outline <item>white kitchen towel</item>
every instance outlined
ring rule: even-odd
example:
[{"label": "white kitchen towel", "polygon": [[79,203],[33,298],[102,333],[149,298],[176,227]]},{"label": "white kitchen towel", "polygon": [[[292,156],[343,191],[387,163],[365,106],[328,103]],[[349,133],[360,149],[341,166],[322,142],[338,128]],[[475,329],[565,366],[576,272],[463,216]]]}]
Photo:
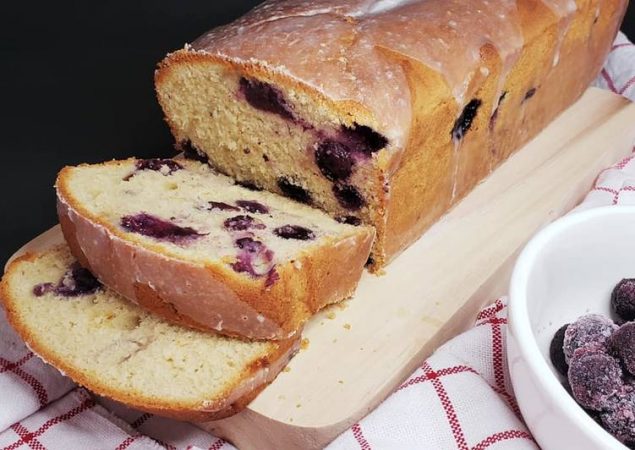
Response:
[{"label": "white kitchen towel", "polygon": [[[387,399],[375,410],[340,436],[329,446],[329,450],[384,450],[467,449],[476,450],[533,449],[538,448],[522,421],[510,385],[505,356],[506,298],[501,298],[478,314],[474,328],[455,338],[440,348]],[[0,449],[138,449],[196,449],[231,450],[233,446],[191,425],[132,410],[102,399],[96,399],[83,389],[75,387],[68,379],[33,355],[7,326],[4,314],[0,314]],[[579,208],[588,208],[607,205],[635,204],[635,158],[631,157],[600,173],[593,189]],[[602,72],[594,84],[631,98],[635,98],[635,48],[621,33],[617,38]]]}]

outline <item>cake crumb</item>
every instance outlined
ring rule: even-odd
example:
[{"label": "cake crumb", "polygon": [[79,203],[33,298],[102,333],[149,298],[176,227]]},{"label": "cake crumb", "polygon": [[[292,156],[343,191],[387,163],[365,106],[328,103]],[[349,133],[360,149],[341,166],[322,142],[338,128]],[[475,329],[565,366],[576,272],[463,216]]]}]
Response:
[{"label": "cake crumb", "polygon": [[332,343],[336,343],[337,342],[337,338],[334,338],[332,341]]},{"label": "cake crumb", "polygon": [[301,341],[300,347],[303,351],[304,350],[308,349],[310,342],[308,338],[303,338]]},{"label": "cake crumb", "polygon": [[287,373],[291,371],[291,367],[290,366],[286,366],[283,370],[283,372]]},{"label": "cake crumb", "polygon": [[344,381],[342,380],[338,380],[339,385],[340,384],[344,384]]},{"label": "cake crumb", "polygon": [[296,408],[300,408],[302,406],[301,403],[297,403],[299,404],[296,404]]},{"label": "cake crumb", "polygon": [[336,318],[336,314],[335,313],[331,311],[332,312],[328,312],[327,317],[328,319],[332,320]]},{"label": "cake crumb", "polygon": [[350,330],[352,327],[350,323],[346,323],[342,326],[347,330]]}]

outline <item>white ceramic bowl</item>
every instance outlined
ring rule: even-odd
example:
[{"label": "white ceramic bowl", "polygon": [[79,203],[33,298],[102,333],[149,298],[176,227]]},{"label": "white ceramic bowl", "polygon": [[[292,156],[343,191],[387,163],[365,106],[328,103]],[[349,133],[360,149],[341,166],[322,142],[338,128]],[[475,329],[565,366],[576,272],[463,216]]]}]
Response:
[{"label": "white ceramic bowl", "polygon": [[635,277],[635,207],[613,206],[574,213],[556,221],[537,234],[524,249],[516,264],[511,280],[507,350],[512,382],[523,417],[540,446],[546,450],[574,449],[578,450],[617,449],[622,450],[626,448],[604,430],[579,407],[562,386],[549,360],[549,344],[556,330],[566,323],[570,323],[583,314],[594,312],[610,315],[610,295],[613,288],[621,279]]}]

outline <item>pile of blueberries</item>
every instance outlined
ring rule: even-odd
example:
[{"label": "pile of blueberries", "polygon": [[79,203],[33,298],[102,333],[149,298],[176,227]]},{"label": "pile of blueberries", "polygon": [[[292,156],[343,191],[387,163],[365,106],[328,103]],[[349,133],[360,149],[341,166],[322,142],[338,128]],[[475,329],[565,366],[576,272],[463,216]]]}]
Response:
[{"label": "pile of blueberries", "polygon": [[550,347],[550,358],[556,370],[566,378],[565,386],[579,405],[606,430],[631,449],[635,449],[635,278],[621,280],[614,289],[611,298],[611,305],[618,319],[618,323],[605,316],[597,314],[590,314],[580,317],[573,323],[564,325],[555,334]]}]

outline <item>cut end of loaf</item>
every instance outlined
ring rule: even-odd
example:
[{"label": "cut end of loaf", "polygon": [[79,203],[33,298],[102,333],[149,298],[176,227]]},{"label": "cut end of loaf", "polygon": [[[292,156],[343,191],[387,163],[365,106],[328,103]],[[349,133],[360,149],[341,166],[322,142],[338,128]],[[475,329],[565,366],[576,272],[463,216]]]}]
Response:
[{"label": "cut end of loaf", "polygon": [[244,398],[253,398],[253,393],[271,381],[292,355],[296,346],[293,342],[247,342],[208,334],[173,325],[151,315],[99,284],[92,284],[90,289],[78,289],[86,284],[87,275],[72,276],[76,264],[67,247],[59,245],[40,254],[24,256],[11,263],[2,281],[2,297],[9,321],[31,348],[44,359],[90,390],[139,409],[182,419],[212,419],[236,412],[236,404],[245,406]]},{"label": "cut end of loaf", "polygon": [[[260,66],[234,64],[207,54],[186,50],[171,55],[163,62],[156,76],[157,93],[179,148],[189,154],[202,155],[214,168],[249,186],[277,193],[323,210],[342,223],[375,225],[383,215],[385,175],[378,155],[391,145],[388,139],[376,129],[367,112],[354,105],[329,102],[309,87],[274,71],[269,71]],[[375,255],[374,261],[383,260],[382,255]]]}]

